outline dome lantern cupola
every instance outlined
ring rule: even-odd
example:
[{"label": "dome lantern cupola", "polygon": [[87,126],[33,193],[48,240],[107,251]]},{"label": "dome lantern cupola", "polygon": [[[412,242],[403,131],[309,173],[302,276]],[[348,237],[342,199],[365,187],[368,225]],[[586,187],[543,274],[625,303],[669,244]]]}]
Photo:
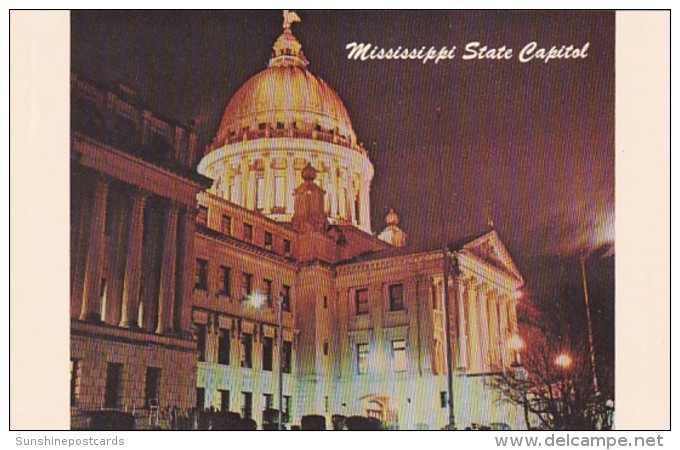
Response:
[{"label": "dome lantern cupola", "polygon": [[284,10],[283,15],[283,32],[276,41],[273,47],[273,54],[268,67],[277,67],[296,66],[305,68],[309,63],[306,59],[302,51],[300,43],[291,31],[291,25],[292,23],[301,21],[299,17],[295,12]]}]

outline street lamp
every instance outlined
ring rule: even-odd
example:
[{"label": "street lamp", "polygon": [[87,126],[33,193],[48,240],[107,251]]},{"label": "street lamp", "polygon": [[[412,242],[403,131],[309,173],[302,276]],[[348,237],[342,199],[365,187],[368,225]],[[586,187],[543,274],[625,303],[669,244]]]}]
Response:
[{"label": "street lamp", "polygon": [[[283,363],[283,294],[280,294],[277,302],[277,334],[278,356],[278,402],[279,406],[278,411],[278,429],[283,431]],[[256,309],[260,309],[266,305],[268,296],[260,292],[255,292],[247,295],[242,301]]]},{"label": "street lamp", "polygon": [[568,369],[571,367],[573,360],[572,362],[572,357],[567,353],[561,353],[556,357],[554,361],[555,365],[563,369]]}]

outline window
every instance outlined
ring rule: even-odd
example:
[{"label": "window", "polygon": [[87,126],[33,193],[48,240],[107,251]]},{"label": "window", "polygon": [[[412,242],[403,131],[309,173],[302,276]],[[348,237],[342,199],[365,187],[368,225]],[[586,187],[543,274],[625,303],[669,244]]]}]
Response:
[{"label": "window", "polygon": [[284,413],[284,420],[289,421],[292,411],[292,397],[289,395],[283,397],[284,403],[283,411]]},{"label": "window", "polygon": [[275,176],[274,181],[274,207],[279,208],[285,208],[286,189],[286,185],[285,180],[283,176]]},{"label": "window", "polygon": [[368,301],[368,289],[359,289],[355,291],[356,314],[359,315],[364,314],[368,314],[369,310]]},{"label": "window", "polygon": [[230,410],[230,391],[228,390],[219,390],[220,394],[220,409],[223,413]]},{"label": "window", "polygon": [[329,352],[329,344],[326,340],[323,344],[323,354],[327,356]]},{"label": "window", "polygon": [[82,362],[78,359],[71,359],[70,364],[70,400],[71,406],[77,406],[80,394],[80,388],[82,377]]},{"label": "window", "polygon": [[218,364],[226,365],[230,365],[230,353],[231,341],[229,331],[230,330],[222,329],[220,331],[218,342]]},{"label": "window", "polygon": [[440,400],[441,408],[447,408],[448,404],[448,403],[447,399],[448,395],[446,391],[441,391],[440,394]]},{"label": "window", "polygon": [[251,418],[252,414],[252,392],[242,392],[242,401],[243,401],[242,405],[241,414],[243,418]]},{"label": "window", "polygon": [[226,296],[230,296],[231,294],[230,270],[230,268],[226,266],[220,266],[219,290],[219,294]]},{"label": "window", "polygon": [[328,413],[329,411],[329,397],[327,396],[325,396],[324,401],[325,408],[325,412]]},{"label": "window", "polygon": [[221,230],[220,230],[223,234],[227,235],[231,235],[232,225],[232,221],[230,216],[226,215],[222,215],[221,224],[220,223]]},{"label": "window", "polygon": [[267,371],[273,371],[273,339],[269,337],[265,337],[263,340],[262,361],[262,370]]},{"label": "window", "polygon": [[265,123],[259,123],[258,126],[258,130],[262,131],[266,130],[267,126],[267,124]]},{"label": "window", "polygon": [[355,199],[355,203],[354,206],[356,223],[361,225],[361,217],[360,213],[361,209],[360,200],[359,194],[358,193]]},{"label": "window", "polygon": [[404,310],[403,291],[403,285],[401,284],[389,285],[389,301],[390,311],[400,311]]},{"label": "window", "polygon": [[357,365],[359,374],[364,374],[368,373],[368,365],[369,343],[358,343],[357,346]]},{"label": "window", "polygon": [[264,279],[265,295],[265,302],[267,307],[270,308],[273,306],[273,300],[272,281],[267,279]]},{"label": "window", "polygon": [[149,408],[153,406],[158,408],[159,402],[159,396],[161,373],[161,369],[159,368],[148,367],[146,370],[145,397],[145,407]]},{"label": "window", "polygon": [[244,298],[252,294],[253,292],[253,274],[243,273],[242,286],[242,293]]},{"label": "window", "polygon": [[122,364],[114,363],[108,363],[107,368],[105,386],[105,390],[104,407],[109,408],[117,408],[119,405],[119,397],[121,388],[122,370]]},{"label": "window", "polygon": [[282,354],[282,373],[291,373],[292,365],[292,343],[289,341],[283,341]]},{"label": "window", "polygon": [[271,250],[273,247],[273,238],[272,233],[268,232],[265,232],[264,235],[264,245],[266,249]]},{"label": "window", "polygon": [[273,394],[263,394],[264,405],[264,409],[268,410],[269,409],[273,409]]},{"label": "window", "polygon": [[229,199],[232,203],[236,203],[236,195],[237,193],[236,188],[236,184],[240,181],[237,175],[232,181],[229,185]]},{"label": "window", "polygon": [[196,391],[196,407],[199,411],[203,411],[205,408],[205,389],[203,388],[197,388]]},{"label": "window", "polygon": [[196,334],[197,346],[199,354],[198,357],[199,362],[204,362],[206,355],[206,325],[196,325]]},{"label": "window", "polygon": [[278,130],[283,130],[284,128],[284,123],[282,122],[277,122],[276,126]]},{"label": "window", "polygon": [[246,333],[244,333],[241,338],[241,367],[246,368],[252,368],[252,357],[253,335]]},{"label": "window", "polygon": [[291,310],[291,301],[290,286],[284,285],[282,286],[281,299],[281,307],[283,311],[290,312]]},{"label": "window", "polygon": [[291,254],[291,241],[286,239],[283,240],[283,245],[284,255],[286,256],[290,256]]},{"label": "window", "polygon": [[244,234],[243,239],[248,242],[252,242],[253,240],[253,226],[249,224],[245,223],[244,224]]},{"label": "window", "polygon": [[264,199],[265,195],[264,182],[264,177],[258,176],[256,180],[256,209],[260,210],[264,209]]},{"label": "window", "polygon": [[203,290],[207,290],[208,266],[208,261],[203,259],[196,259],[195,278],[195,289]]},{"label": "window", "polygon": [[323,299],[323,308],[326,309],[328,308],[328,296],[324,296]]},{"label": "window", "polygon": [[393,368],[394,372],[402,372],[406,370],[406,340],[393,340],[392,343],[392,352]]},{"label": "window", "polygon": [[203,226],[207,226],[208,218],[208,208],[204,206],[199,206],[198,209],[197,218],[197,222],[198,224]]}]

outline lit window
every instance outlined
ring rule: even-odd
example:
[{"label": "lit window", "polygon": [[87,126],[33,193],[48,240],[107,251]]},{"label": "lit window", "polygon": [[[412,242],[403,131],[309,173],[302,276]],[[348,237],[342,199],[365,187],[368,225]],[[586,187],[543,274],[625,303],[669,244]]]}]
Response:
[{"label": "lit window", "polygon": [[401,284],[389,285],[389,293],[390,311],[400,311],[404,309],[403,290],[403,285]]},{"label": "lit window", "polygon": [[230,268],[225,266],[221,266],[220,269],[220,281],[219,279],[220,292],[218,292],[222,295],[229,296],[231,295]]},{"label": "lit window", "polygon": [[222,215],[221,226],[221,232],[226,235],[231,235],[232,225],[232,221],[230,216],[226,215]]},{"label": "lit window", "polygon": [[281,208],[285,207],[286,189],[286,185],[285,180],[283,176],[276,176],[274,179],[274,195],[275,193],[274,202],[274,207]]},{"label": "lit window", "polygon": [[364,374],[368,373],[368,365],[369,347],[369,343],[358,343],[357,346],[357,366],[359,374]]},{"label": "lit window", "polygon": [[245,223],[247,224],[244,224],[244,234],[243,239],[248,242],[252,242],[253,238],[253,226],[249,224]]},{"label": "lit window", "polygon": [[208,261],[203,259],[196,259],[195,276],[195,289],[207,290],[208,266]]},{"label": "lit window", "polygon": [[356,313],[357,315],[368,314],[369,310],[368,293],[368,289],[358,289],[355,293],[355,299]]},{"label": "lit window", "polygon": [[208,210],[208,208],[204,206],[199,206],[198,211],[197,218],[197,222],[198,224],[203,226],[207,226]]},{"label": "lit window", "polygon": [[401,372],[406,370],[406,344],[405,340],[393,340],[392,343],[392,348],[393,368],[395,372]]},{"label": "lit window", "polygon": [[267,371],[273,371],[273,339],[270,337],[266,337],[263,339],[262,360],[262,370]]},{"label": "lit window", "polygon": [[282,287],[281,298],[281,307],[283,311],[290,312],[291,310],[291,291],[290,286],[283,285]]},{"label": "lit window", "polygon": [[242,288],[242,293],[244,298],[252,294],[253,292],[253,274],[243,273]]},{"label": "lit window", "polygon": [[251,334],[243,333],[241,340],[241,367],[246,368],[252,368],[252,353],[253,337]]},{"label": "lit window", "polygon": [[226,365],[230,365],[230,353],[231,341],[230,337],[229,330],[221,329],[218,342],[218,364]]}]

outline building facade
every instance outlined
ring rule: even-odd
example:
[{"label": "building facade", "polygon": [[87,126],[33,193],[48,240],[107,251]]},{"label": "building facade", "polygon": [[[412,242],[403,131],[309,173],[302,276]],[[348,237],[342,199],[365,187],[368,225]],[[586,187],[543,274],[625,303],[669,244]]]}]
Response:
[{"label": "building facade", "polygon": [[[454,371],[453,402],[457,427],[497,423],[522,428],[522,413],[501,402],[486,381],[518,362],[510,341],[518,334],[516,306],[524,280],[494,229],[449,248],[445,255],[453,274],[445,284],[443,249],[411,249],[394,210],[389,213],[384,231],[376,235],[371,230],[369,193],[373,170],[368,154],[358,141],[341,98],[322,80],[311,73],[287,15],[268,67],[245,83],[227,105],[219,130],[199,162],[192,128],[173,125],[136,106],[129,93],[100,90],[74,76],[72,86],[75,115],[72,140],[72,391],[74,426],[80,411],[113,408],[142,411],[196,408],[235,411],[262,424],[264,409],[278,408],[278,372],[283,371],[283,406],[291,424],[299,424],[304,414],[333,415],[376,417],[392,429],[439,429],[448,423],[447,367]],[[282,307],[282,337],[279,349],[277,308]],[[452,361],[447,361],[446,342],[450,342]],[[446,340],[446,313],[450,319]]]}]

